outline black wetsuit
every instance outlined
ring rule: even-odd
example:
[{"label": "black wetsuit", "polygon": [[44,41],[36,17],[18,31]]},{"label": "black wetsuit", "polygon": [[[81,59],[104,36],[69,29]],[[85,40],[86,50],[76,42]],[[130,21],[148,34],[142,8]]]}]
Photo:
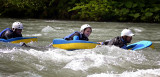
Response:
[{"label": "black wetsuit", "polygon": [[73,40],[74,35],[75,36],[78,36],[79,38],[79,40],[84,40],[88,41],[89,40],[84,34],[80,34],[82,33],[76,31],[76,32],[73,33],[69,35],[64,38],[66,40]]},{"label": "black wetsuit", "polygon": [[14,32],[12,31],[14,30],[8,30],[4,31],[0,37],[0,38],[7,39],[19,37],[22,37],[22,34],[17,34]]},{"label": "black wetsuit", "polygon": [[123,38],[119,36],[114,38],[113,39],[108,41],[109,40],[104,41],[103,44],[104,45],[113,45],[124,49],[128,49],[126,48],[127,44],[123,39]]}]

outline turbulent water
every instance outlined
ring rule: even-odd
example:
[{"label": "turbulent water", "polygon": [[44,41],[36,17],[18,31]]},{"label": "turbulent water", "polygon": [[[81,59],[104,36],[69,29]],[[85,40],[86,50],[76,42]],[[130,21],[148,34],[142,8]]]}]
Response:
[{"label": "turbulent water", "polygon": [[[152,23],[135,23],[103,22],[95,22],[73,21],[69,21],[49,20],[27,19],[8,19],[4,18],[0,20],[0,32],[7,27],[11,27],[11,24],[15,21],[19,21],[24,24],[23,37],[38,37],[38,42],[29,43],[30,47],[20,47],[19,44],[13,44],[0,42],[0,77],[160,77],[160,33],[159,28],[160,30],[160,24]],[[135,51],[129,50],[124,50],[114,46],[108,47],[110,46],[98,46],[93,49],[86,49],[71,51],[50,47],[49,46],[54,38],[62,38],[67,35],[75,31],[79,31],[81,25],[88,24],[92,25],[93,31],[89,38],[91,41],[98,42],[111,39],[117,36],[119,36],[121,31],[125,28],[129,28],[133,31],[135,35],[132,40],[132,43],[144,40],[152,41],[155,49],[148,48],[140,50]]]}]

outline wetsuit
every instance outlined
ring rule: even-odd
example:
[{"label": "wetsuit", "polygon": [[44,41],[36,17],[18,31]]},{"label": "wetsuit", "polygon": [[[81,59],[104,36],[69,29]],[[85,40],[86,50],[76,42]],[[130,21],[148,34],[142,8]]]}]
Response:
[{"label": "wetsuit", "polygon": [[9,28],[7,28],[0,33],[0,38],[7,39],[19,37],[22,37],[22,34],[17,34],[12,30]]},{"label": "wetsuit", "polygon": [[129,49],[125,46],[127,46],[127,43],[122,39],[124,38],[117,36],[119,37],[112,38],[114,39],[107,41],[109,40],[104,41],[103,44],[104,45],[114,45],[121,48],[125,49]]},{"label": "wetsuit", "polygon": [[81,32],[75,31],[77,32],[74,32],[71,34],[63,38],[66,40],[84,40],[88,41],[89,40],[85,35],[80,33]]}]

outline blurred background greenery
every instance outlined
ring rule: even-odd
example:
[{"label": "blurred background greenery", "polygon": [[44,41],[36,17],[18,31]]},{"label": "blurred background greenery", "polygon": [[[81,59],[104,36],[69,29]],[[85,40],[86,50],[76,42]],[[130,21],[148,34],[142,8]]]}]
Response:
[{"label": "blurred background greenery", "polygon": [[51,19],[70,20],[74,20],[93,21],[107,21],[134,22],[160,22],[160,0],[0,0],[0,17],[3,18],[30,18],[47,19]]}]

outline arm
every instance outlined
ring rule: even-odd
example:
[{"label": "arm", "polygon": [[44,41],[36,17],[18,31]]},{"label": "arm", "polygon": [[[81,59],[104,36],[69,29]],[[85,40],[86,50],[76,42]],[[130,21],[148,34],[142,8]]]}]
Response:
[{"label": "arm", "polygon": [[30,47],[30,46],[23,42],[22,43],[21,41],[20,46],[26,47]]},{"label": "arm", "polygon": [[108,45],[108,44],[110,40],[106,40],[100,44],[104,45]]},{"label": "arm", "polygon": [[73,38],[73,40],[79,40],[79,36],[75,35]]},{"label": "arm", "polygon": [[73,40],[80,40],[79,34],[80,35],[79,33],[75,33],[73,37]]},{"label": "arm", "polygon": [[8,39],[13,38],[13,32],[12,32],[8,30],[7,30],[4,35],[5,38]]},{"label": "arm", "polygon": [[124,45],[120,38],[118,37],[117,37],[113,38],[113,39],[109,41],[107,45],[113,45],[121,48],[121,47],[125,46]]}]

